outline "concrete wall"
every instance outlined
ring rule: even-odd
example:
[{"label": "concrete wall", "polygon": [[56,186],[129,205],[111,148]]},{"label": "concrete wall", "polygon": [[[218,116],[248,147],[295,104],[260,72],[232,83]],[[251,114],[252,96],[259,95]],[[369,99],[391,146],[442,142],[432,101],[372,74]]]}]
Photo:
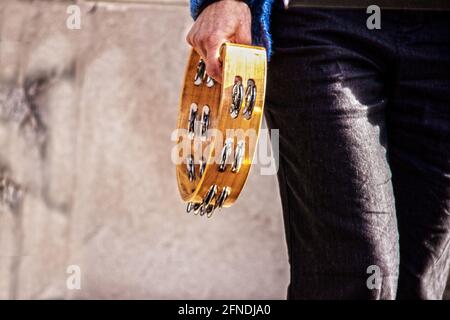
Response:
[{"label": "concrete wall", "polygon": [[[211,219],[188,215],[178,195],[174,167],[169,158],[173,144],[170,135],[176,123],[179,93],[188,51],[184,39],[191,22],[187,2],[159,1],[147,4],[79,3],[82,10],[81,30],[69,30],[66,26],[68,1],[35,1],[1,0],[0,6],[0,298],[284,298],[288,280],[287,259],[275,176],[261,176],[254,170],[247,187],[235,207],[221,212]],[[68,265],[80,265],[82,276],[81,290],[68,290],[66,286]]]},{"label": "concrete wall", "polygon": [[[96,3],[78,2],[81,8],[81,30],[69,30],[66,26],[67,8],[73,1],[36,1],[2,0],[0,4],[0,299],[101,298],[284,298],[288,279],[288,270],[279,199],[275,176],[261,176],[257,167],[253,170],[246,188],[237,204],[209,219],[187,215],[177,192],[175,174],[170,154],[173,143],[169,138],[176,121],[180,87],[188,50],[184,37],[191,24],[186,0],[146,0],[147,4],[125,3]],[[68,265],[81,267],[81,290],[69,290],[66,285]]]}]

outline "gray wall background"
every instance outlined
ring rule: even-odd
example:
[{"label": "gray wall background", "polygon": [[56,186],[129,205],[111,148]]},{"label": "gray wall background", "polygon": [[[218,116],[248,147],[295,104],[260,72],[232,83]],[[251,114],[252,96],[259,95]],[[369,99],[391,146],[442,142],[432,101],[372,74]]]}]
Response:
[{"label": "gray wall background", "polygon": [[[188,51],[184,38],[191,24],[187,0],[149,0],[144,3],[77,2],[82,10],[81,30],[66,29],[67,6],[74,1],[37,1],[1,0],[0,5],[0,299],[103,298],[190,298],[284,298],[289,276],[280,205],[275,176],[261,176],[257,167],[253,169],[248,184],[236,205],[209,219],[187,215],[178,195],[174,167],[169,159],[172,146],[170,135],[175,126],[180,88]],[[68,265],[78,265],[81,269],[81,290],[67,290]]]},{"label": "gray wall background", "polygon": [[[284,298],[288,280],[287,259],[275,176],[260,176],[256,168],[237,205],[208,219],[186,214],[177,190],[174,166],[169,158],[174,143],[169,138],[176,124],[180,88],[188,52],[184,38],[191,24],[187,2],[160,1],[147,4],[78,3],[82,9],[81,30],[66,29],[66,9],[70,1],[2,1],[0,7],[0,177],[9,188],[0,192],[0,298]],[[80,265],[82,277],[82,290],[67,290],[67,265]]]}]

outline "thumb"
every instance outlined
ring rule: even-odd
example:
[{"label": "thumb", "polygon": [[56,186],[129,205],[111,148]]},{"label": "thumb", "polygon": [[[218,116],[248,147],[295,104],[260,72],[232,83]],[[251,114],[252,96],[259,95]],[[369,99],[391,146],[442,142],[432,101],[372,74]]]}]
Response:
[{"label": "thumb", "polygon": [[251,45],[252,43],[251,30],[249,27],[245,27],[241,25],[236,31],[236,33],[235,37],[236,43],[247,45]]}]

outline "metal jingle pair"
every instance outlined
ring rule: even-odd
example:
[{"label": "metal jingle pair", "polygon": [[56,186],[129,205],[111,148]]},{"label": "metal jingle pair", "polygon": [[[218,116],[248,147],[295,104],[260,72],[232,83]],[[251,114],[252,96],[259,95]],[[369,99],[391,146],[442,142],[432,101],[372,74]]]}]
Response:
[{"label": "metal jingle pair", "polygon": [[[235,76],[235,83],[232,90],[232,101],[229,112],[232,118],[235,119],[238,117],[240,112],[242,103],[244,99],[244,87],[242,83],[242,78],[239,76]],[[256,85],[254,79],[247,79],[247,88],[245,91],[245,107],[243,111],[243,115],[246,120],[248,120],[251,118],[256,99]]]},{"label": "metal jingle pair", "polygon": [[[243,162],[245,154],[245,140],[240,140],[237,144],[234,154],[234,158],[231,167],[231,172],[235,173],[239,172]],[[221,173],[225,171],[228,160],[231,155],[233,144],[233,139],[230,138],[226,140],[221,152],[219,166],[218,164],[218,169]]]},{"label": "metal jingle pair", "polygon": [[198,203],[188,202],[186,212],[189,213],[193,210],[195,215],[200,214],[202,217],[206,213],[209,219],[217,208],[221,209],[225,201],[228,197],[230,192],[230,187],[225,187],[219,195],[217,199],[215,205],[211,204],[212,199],[216,197],[218,190],[217,185],[213,185],[209,190],[204,199],[202,203]]},{"label": "metal jingle pair", "polygon": [[[187,159],[186,160],[186,169],[189,179],[190,182],[194,181],[196,177],[195,174],[195,169],[194,158],[192,155],[188,155]],[[199,161],[199,177],[200,179],[203,175],[206,167],[206,162],[203,156],[202,156]]]},{"label": "metal jingle pair", "polygon": [[202,58],[200,59],[198,64],[196,73],[194,79],[194,85],[198,86],[205,82],[206,86],[210,88],[214,86],[214,80],[210,76],[206,74],[206,65]]},{"label": "metal jingle pair", "polygon": [[[202,114],[200,120],[200,135],[202,139],[206,139],[207,133],[208,128],[209,130],[210,118],[210,108],[207,104],[203,106]],[[198,109],[198,105],[196,103],[192,103],[190,107],[190,110],[188,122],[188,135],[189,139],[193,139],[195,135],[196,130],[195,126],[196,122]]]}]

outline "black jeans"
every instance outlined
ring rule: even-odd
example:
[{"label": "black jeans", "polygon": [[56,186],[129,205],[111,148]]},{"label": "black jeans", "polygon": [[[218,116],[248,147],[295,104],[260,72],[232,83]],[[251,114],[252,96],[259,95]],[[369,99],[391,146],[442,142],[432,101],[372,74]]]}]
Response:
[{"label": "black jeans", "polygon": [[276,5],[272,15],[272,29],[274,52],[269,65],[266,107],[266,119],[270,128],[280,130],[280,168],[278,172],[291,271],[288,299],[441,299],[445,287],[450,260],[450,13],[386,11],[381,12],[381,30],[369,30],[366,26],[366,10],[303,9],[295,8],[285,10]]}]

